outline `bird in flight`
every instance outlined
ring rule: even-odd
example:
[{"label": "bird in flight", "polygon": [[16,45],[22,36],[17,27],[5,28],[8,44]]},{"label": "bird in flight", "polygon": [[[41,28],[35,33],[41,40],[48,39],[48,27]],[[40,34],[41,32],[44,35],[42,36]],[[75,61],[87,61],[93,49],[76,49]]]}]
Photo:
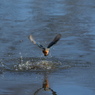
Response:
[{"label": "bird in flight", "polygon": [[49,53],[51,45],[52,46],[57,43],[60,39],[61,38],[61,34],[57,34],[55,38],[49,43],[47,47],[44,47],[44,46],[40,44],[35,41],[32,35],[29,35],[29,38],[32,43],[36,45],[40,48],[41,48],[44,55],[45,56],[47,56]]}]

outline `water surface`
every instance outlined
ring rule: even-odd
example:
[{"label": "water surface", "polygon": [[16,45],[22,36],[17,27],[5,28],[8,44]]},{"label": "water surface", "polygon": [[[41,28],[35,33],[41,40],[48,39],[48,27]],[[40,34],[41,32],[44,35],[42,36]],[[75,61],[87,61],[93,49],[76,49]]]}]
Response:
[{"label": "water surface", "polygon": [[[95,63],[94,65],[95,60],[94,55],[95,57],[95,1],[93,0],[37,0],[1,0],[0,5],[0,61],[0,95],[95,95],[95,78],[94,74],[95,70]],[[52,39],[59,33],[63,36],[62,37],[61,39],[56,45],[51,48],[49,56],[45,57],[44,56],[39,48],[34,45],[29,41],[28,37],[31,33],[37,41],[45,46],[47,46]],[[45,88],[44,83],[46,83],[50,86],[47,88]]]}]

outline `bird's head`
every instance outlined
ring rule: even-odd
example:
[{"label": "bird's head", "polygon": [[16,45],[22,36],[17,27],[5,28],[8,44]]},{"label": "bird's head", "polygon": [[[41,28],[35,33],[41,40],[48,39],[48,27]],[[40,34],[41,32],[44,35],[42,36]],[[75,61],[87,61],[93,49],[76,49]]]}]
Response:
[{"label": "bird's head", "polygon": [[49,53],[49,48],[45,48],[45,50],[44,48],[42,52],[44,53],[44,56],[47,56]]}]

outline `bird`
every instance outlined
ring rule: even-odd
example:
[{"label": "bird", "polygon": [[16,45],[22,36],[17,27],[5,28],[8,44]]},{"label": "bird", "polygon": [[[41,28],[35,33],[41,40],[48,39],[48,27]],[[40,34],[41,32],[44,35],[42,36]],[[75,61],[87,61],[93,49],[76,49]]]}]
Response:
[{"label": "bird", "polygon": [[49,55],[50,49],[50,48],[60,40],[61,36],[61,34],[57,34],[53,40],[49,43],[47,47],[45,47],[39,43],[35,41],[35,40],[32,35],[28,35],[30,36],[28,37],[32,43],[36,45],[40,48],[41,48],[44,55],[45,56]]}]

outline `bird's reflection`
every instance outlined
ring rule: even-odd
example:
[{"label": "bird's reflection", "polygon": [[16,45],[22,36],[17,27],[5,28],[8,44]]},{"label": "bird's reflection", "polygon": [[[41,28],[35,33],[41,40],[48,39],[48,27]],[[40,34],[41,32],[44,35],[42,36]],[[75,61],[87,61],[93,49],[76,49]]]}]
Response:
[{"label": "bird's reflection", "polygon": [[39,91],[40,92],[43,88],[44,91],[51,91],[52,95],[57,95],[57,93],[50,87],[48,77],[46,72],[44,75],[44,80],[42,84],[42,87],[38,89],[34,92],[34,95],[37,95]]}]

